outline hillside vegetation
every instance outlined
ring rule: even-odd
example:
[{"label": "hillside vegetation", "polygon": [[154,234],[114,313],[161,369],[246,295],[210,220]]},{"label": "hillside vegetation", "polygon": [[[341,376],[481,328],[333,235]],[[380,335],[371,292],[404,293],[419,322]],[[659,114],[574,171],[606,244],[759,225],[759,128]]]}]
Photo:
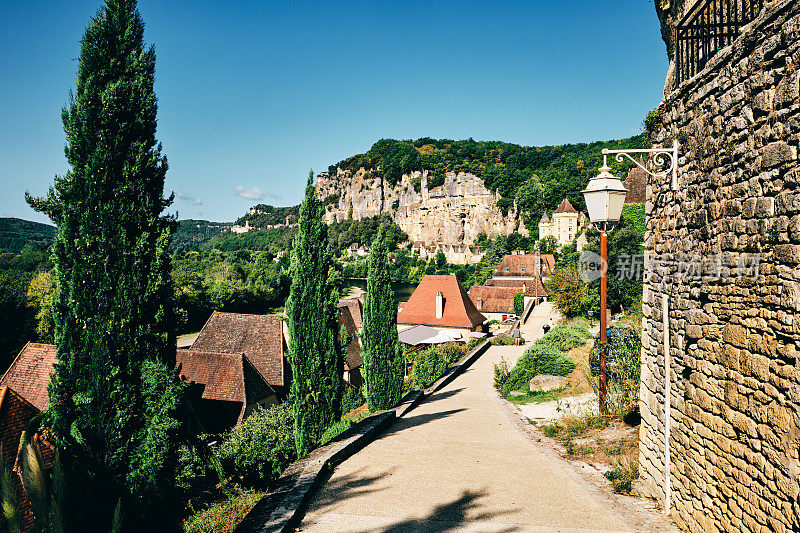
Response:
[{"label": "hillside vegetation", "polygon": [[[428,181],[429,188],[441,185],[447,172],[469,172],[482,178],[488,189],[501,193],[499,205],[505,213],[516,201],[529,228],[535,225],[543,212],[553,210],[565,196],[577,209],[583,209],[584,201],[581,192],[590,178],[602,164],[601,149],[642,148],[650,146],[643,133],[630,138],[555,146],[530,147],[497,141],[486,141],[421,138],[416,140],[380,139],[365,153],[352,156],[329,167],[329,172],[336,173],[337,167],[354,172],[363,167],[373,177],[380,177],[394,186],[406,172],[429,170],[433,175]],[[624,177],[632,163],[609,161],[616,175]]]},{"label": "hillside vegetation", "polygon": [[17,218],[0,218],[0,251],[17,252],[21,251],[27,244],[42,249],[48,249],[52,243],[56,228],[52,225],[29,221]]}]

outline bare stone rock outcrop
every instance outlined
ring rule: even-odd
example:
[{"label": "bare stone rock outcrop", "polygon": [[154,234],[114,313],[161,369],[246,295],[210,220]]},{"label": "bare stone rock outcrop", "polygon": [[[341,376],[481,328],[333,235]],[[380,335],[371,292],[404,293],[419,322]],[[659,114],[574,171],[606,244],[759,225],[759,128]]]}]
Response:
[{"label": "bare stone rock outcrop", "polygon": [[[430,243],[461,244],[472,245],[481,231],[490,237],[510,234],[517,230],[524,235],[528,233],[515,207],[504,215],[497,205],[500,196],[486,188],[481,178],[469,173],[447,173],[442,186],[428,189],[428,171],[404,175],[394,187],[362,169],[355,173],[339,170],[335,175],[325,172],[317,176],[317,190],[320,198],[327,202],[325,217],[328,223],[345,220],[349,217],[357,220],[387,213],[391,215],[396,223],[408,234],[411,241],[422,241]],[[414,186],[418,183],[419,191]]]}]

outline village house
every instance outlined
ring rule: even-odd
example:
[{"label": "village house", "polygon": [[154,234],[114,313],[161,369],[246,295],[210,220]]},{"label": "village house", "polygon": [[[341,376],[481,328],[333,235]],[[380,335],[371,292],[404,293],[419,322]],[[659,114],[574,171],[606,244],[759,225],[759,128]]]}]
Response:
[{"label": "village house", "polygon": [[278,315],[263,315],[232,313],[214,311],[200,332],[190,348],[192,352],[205,352],[243,355],[251,366],[267,382],[273,393],[266,403],[278,403],[287,397],[291,380],[291,370],[286,358],[287,348],[286,335],[283,322]]},{"label": "village house", "polygon": [[201,424],[201,431],[205,433],[218,434],[241,423],[257,407],[277,403],[276,393],[242,353],[236,354],[178,349],[176,353],[176,364],[179,369],[180,377],[191,384],[190,393],[192,402]]},{"label": "village house", "polygon": [[[554,237],[559,245],[562,246],[570,243],[580,235],[582,235],[588,226],[588,218],[582,213],[576,210],[571,204],[568,199],[565,198],[553,213],[552,218],[548,217],[546,213],[544,213],[538,224],[539,230],[539,239],[543,239],[550,236]],[[585,242],[585,236],[579,245],[578,250],[581,251]]]},{"label": "village house", "polygon": [[555,267],[555,257],[551,254],[530,254],[515,253],[504,256],[500,264],[496,268],[492,278],[512,279],[520,281],[528,280],[532,281],[536,278],[547,278]]},{"label": "village house", "polygon": [[434,327],[465,331],[475,331],[481,328],[482,324],[486,321],[486,317],[478,311],[463,287],[454,275],[425,275],[407,302],[403,303],[397,318],[398,328],[402,330],[415,325],[424,325]]},{"label": "village house", "polygon": [[537,276],[530,279],[515,279],[491,278],[483,284],[487,287],[510,288],[515,288],[517,292],[522,292],[524,295],[524,305],[526,309],[532,300],[536,306],[542,301],[546,301],[548,294],[543,285],[542,278]]},{"label": "village house", "polygon": [[516,287],[511,287],[489,286],[472,286],[468,293],[477,310],[481,312],[487,319],[492,320],[504,321],[510,318],[517,318],[518,316],[515,312],[514,299],[516,294],[522,292]]},{"label": "village house", "polygon": [[344,372],[343,379],[352,386],[358,388],[363,385],[362,367],[364,362],[359,334],[362,328],[362,307],[359,299],[341,299],[338,305],[338,318],[340,329],[339,334],[347,334],[347,342],[344,355]]}]

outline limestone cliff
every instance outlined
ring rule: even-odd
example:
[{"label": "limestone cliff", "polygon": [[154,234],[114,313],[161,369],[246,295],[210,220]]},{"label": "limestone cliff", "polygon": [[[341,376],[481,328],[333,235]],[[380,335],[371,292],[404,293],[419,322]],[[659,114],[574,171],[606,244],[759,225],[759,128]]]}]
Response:
[{"label": "limestone cliff", "polygon": [[[427,171],[404,174],[396,185],[392,186],[362,169],[355,173],[338,169],[335,174],[324,172],[317,176],[316,186],[319,197],[327,203],[325,216],[328,223],[345,220],[350,216],[357,220],[387,213],[391,215],[396,223],[409,235],[410,240],[451,244],[473,244],[479,233],[483,232],[490,237],[510,234],[517,230],[524,235],[528,234],[515,208],[504,215],[497,205],[499,195],[488,190],[480,178],[470,173],[447,173],[442,186],[428,189],[427,182],[429,175]],[[415,190],[415,183],[419,184],[420,191]]]}]

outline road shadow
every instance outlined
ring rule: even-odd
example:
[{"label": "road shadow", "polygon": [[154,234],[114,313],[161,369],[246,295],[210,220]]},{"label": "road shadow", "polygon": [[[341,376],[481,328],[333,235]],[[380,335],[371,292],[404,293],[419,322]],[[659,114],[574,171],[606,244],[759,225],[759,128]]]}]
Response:
[{"label": "road shadow", "polygon": [[399,432],[437,420],[445,418],[466,410],[466,408],[458,408],[434,413],[413,415],[414,416],[405,416],[395,421],[378,439],[383,439]]},{"label": "road shadow", "polygon": [[[458,528],[467,522],[474,524],[498,516],[513,513],[514,509],[507,510],[497,513],[487,513],[473,514],[469,513],[481,507],[478,500],[486,495],[486,489],[478,491],[465,490],[460,497],[451,502],[439,505],[427,516],[422,518],[405,520],[381,530],[382,533],[404,533],[443,532],[450,531]],[[510,525],[505,528],[497,531],[501,533],[508,533],[520,530],[517,526]]]},{"label": "road shadow", "polygon": [[461,388],[438,392],[426,398],[423,402],[428,403],[449,398],[459,393],[465,389],[463,387]]},{"label": "road shadow", "polygon": [[333,506],[346,500],[363,494],[386,490],[382,488],[370,487],[377,481],[393,474],[395,468],[393,467],[379,474],[367,476],[363,475],[364,468],[350,474],[342,475],[331,481],[333,470],[320,480],[319,488],[304,512],[316,512],[329,506]]}]

